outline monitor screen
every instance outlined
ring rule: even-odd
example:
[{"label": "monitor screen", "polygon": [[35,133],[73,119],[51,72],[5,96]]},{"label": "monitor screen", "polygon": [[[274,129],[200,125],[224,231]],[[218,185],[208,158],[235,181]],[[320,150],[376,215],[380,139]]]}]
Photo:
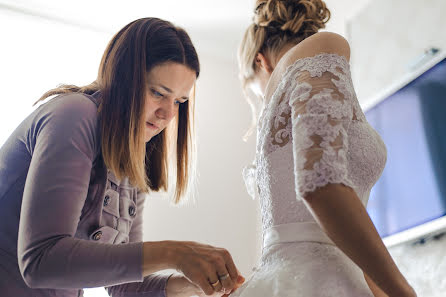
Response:
[{"label": "monitor screen", "polygon": [[371,125],[381,136],[387,148],[387,162],[381,177],[371,192],[367,210],[382,237],[386,237],[411,228],[431,221],[446,215],[446,58],[433,67],[365,112],[366,118]]}]

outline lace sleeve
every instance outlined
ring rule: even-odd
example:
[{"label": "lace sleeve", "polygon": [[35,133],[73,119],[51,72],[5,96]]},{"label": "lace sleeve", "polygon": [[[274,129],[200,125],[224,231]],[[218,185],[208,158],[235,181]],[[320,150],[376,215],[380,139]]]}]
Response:
[{"label": "lace sleeve", "polygon": [[288,78],[289,82],[285,95],[289,100],[291,111],[292,134],[296,190],[299,199],[303,198],[306,194],[330,183],[341,183],[348,186],[353,186],[348,177],[347,160],[348,140],[347,131],[353,117],[352,101],[355,96],[350,76],[349,64],[345,57],[334,54],[322,54],[298,60],[291,68],[291,74]]}]

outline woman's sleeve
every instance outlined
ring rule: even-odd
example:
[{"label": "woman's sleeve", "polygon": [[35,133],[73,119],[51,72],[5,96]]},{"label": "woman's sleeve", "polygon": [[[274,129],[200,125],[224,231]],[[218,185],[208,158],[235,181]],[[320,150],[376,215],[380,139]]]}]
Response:
[{"label": "woman's sleeve", "polygon": [[27,145],[32,157],[24,189],[18,235],[18,261],[20,270],[27,285],[32,288],[77,289],[88,287],[97,287],[129,282],[142,281],[142,243],[138,242],[121,245],[115,245],[74,238],[87,195],[93,161],[98,151],[98,121],[96,105],[83,95],[75,94],[54,99],[42,107],[27,137]]},{"label": "woman's sleeve", "polygon": [[348,175],[348,159],[347,155],[349,143],[347,131],[353,118],[353,109],[352,102],[356,99],[351,81],[349,65],[345,57],[334,54],[320,54],[313,57],[308,57],[296,62],[289,74],[288,80],[289,84],[285,95],[288,96],[291,113],[294,165],[296,193],[299,200],[319,188],[329,184],[343,184],[351,187],[352,183]]},{"label": "woman's sleeve", "polygon": [[[152,274],[145,277],[142,282],[133,282],[105,288],[111,297],[166,297],[166,288],[167,282],[171,275],[156,274]],[[129,242],[143,242],[143,213],[145,197],[149,194],[138,192],[137,197],[137,214],[133,222],[129,236]]]}]

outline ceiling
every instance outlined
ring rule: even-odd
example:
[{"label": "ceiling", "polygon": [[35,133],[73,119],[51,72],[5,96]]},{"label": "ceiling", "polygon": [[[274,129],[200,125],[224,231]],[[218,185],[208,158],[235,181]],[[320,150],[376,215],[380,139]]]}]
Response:
[{"label": "ceiling", "polygon": [[179,25],[194,28],[206,28],[210,25],[223,24],[229,25],[243,23],[247,23],[246,16],[251,12],[251,1],[235,0],[214,1],[210,0],[170,0],[156,1],[150,0],[144,1],[136,0],[118,1],[96,0],[57,1],[39,0],[0,0],[2,6],[24,11],[25,12],[48,17],[70,23],[89,27],[100,31],[113,32],[132,20],[143,17],[153,16],[173,21]]},{"label": "ceiling", "polygon": [[[0,0],[0,9],[7,9],[55,21],[109,34],[113,34],[130,21],[142,17],[153,16],[169,20],[180,26],[184,27],[190,34],[194,42],[200,49],[221,57],[226,56],[233,58],[232,54],[228,56],[228,52],[234,50],[238,43],[244,30],[251,21],[254,0],[225,0],[221,1],[211,0],[160,0],[156,1],[150,0],[143,1],[139,0],[116,1],[104,0],[78,0],[74,1],[66,0],[55,1],[41,0]],[[327,26],[327,30],[345,35],[345,22],[350,18],[367,3],[372,0],[324,0],[332,13],[331,19]]]}]

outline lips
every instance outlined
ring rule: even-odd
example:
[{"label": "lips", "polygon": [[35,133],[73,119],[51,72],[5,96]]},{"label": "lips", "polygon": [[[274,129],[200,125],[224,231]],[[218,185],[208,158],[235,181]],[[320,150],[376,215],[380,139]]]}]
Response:
[{"label": "lips", "polygon": [[152,123],[148,122],[146,122],[146,126],[147,126],[152,129],[155,129],[156,130],[160,128],[156,125]]}]

